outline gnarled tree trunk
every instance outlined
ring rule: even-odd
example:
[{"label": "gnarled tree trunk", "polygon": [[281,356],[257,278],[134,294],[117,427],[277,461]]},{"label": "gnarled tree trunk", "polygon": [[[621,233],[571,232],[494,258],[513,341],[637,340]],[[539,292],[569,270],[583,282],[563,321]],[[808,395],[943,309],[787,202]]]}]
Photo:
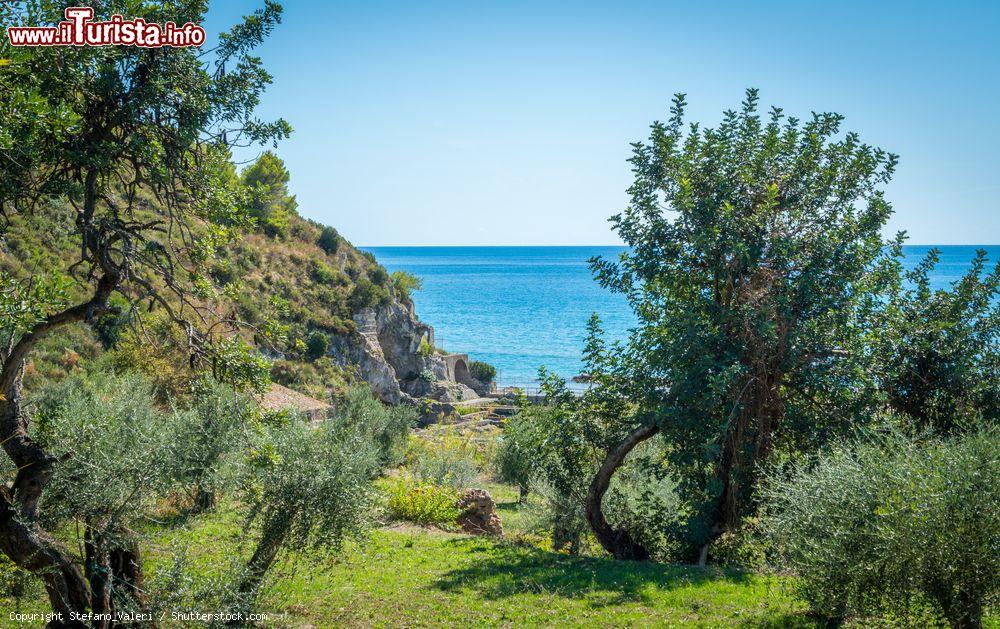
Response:
[{"label": "gnarled tree trunk", "polygon": [[62,613],[62,620],[55,619],[48,625],[52,627],[81,627],[86,625],[71,619],[72,612],[85,613],[90,610],[90,590],[86,579],[71,557],[37,522],[37,501],[52,472],[52,466],[56,461],[28,436],[27,421],[20,406],[20,383],[18,378],[13,379],[0,403],[0,441],[8,455],[19,469],[11,488],[0,488],[0,550],[19,567],[39,576],[43,582],[53,611]]},{"label": "gnarled tree trunk", "polygon": [[109,311],[108,300],[122,277],[114,270],[105,273],[98,281],[94,295],[90,300],[65,309],[36,324],[3,352],[0,368],[0,444],[18,471],[10,487],[0,487],[0,550],[18,566],[39,576],[45,586],[53,611],[61,613],[62,619],[55,619],[48,624],[53,627],[76,627],[85,625],[71,618],[72,612],[84,614],[91,610],[91,595],[87,580],[72,559],[38,523],[38,502],[58,460],[43,449],[29,434],[29,422],[21,406],[21,376],[27,356],[39,341],[54,330],[65,325],[94,318]]},{"label": "gnarled tree trunk", "polygon": [[613,474],[621,465],[628,454],[636,445],[653,436],[660,430],[656,423],[648,423],[635,428],[625,439],[609,453],[591,483],[586,500],[586,515],[592,529],[601,545],[617,559],[642,561],[650,559],[649,551],[641,544],[632,538],[628,531],[621,529],[615,529],[608,523],[603,511],[602,502]]}]

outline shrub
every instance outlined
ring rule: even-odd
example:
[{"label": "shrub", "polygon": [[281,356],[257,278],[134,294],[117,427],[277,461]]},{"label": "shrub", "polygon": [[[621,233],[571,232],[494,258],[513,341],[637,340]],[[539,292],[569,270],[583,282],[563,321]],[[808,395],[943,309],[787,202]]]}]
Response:
[{"label": "shrub", "polygon": [[386,508],[391,519],[402,520],[422,525],[440,525],[454,523],[459,514],[459,510],[456,505],[459,497],[458,491],[450,487],[445,487],[429,482],[420,481],[407,473],[399,476],[386,479],[383,485],[387,498]]},{"label": "shrub", "polygon": [[[73,453],[57,467],[42,497],[47,515],[56,523],[78,519],[94,529],[94,533],[113,535],[126,528],[154,502],[169,482],[169,467],[150,461],[161,461],[163,453],[170,445],[163,427],[166,417],[155,405],[152,384],[141,376],[134,374],[117,375],[102,371],[90,373],[79,372],[60,383],[44,389],[34,398],[37,408],[35,419],[36,438],[57,454]],[[128,508],[122,508],[123,500],[127,501]]]},{"label": "shrub", "polygon": [[830,618],[885,612],[906,615],[919,605],[930,606],[954,627],[980,627],[983,608],[996,603],[1000,585],[1000,441],[997,429],[984,429],[947,441],[918,442],[895,435],[851,447],[842,445],[820,456],[815,466],[795,465],[788,476],[773,474],[765,494],[769,506],[765,524],[787,566],[798,572],[799,591],[817,612]]},{"label": "shrub", "polygon": [[528,495],[532,479],[536,472],[537,456],[536,444],[538,438],[534,431],[535,424],[523,414],[519,414],[507,422],[498,440],[495,461],[495,473],[498,481],[519,487],[521,501]]},{"label": "shrub", "polygon": [[4,555],[0,555],[0,597],[13,599],[18,602],[38,596],[42,589],[40,580],[29,572],[18,567]]},{"label": "shrub", "polygon": [[586,527],[584,516],[584,504],[590,482],[597,465],[594,447],[580,436],[585,434],[582,416],[574,411],[566,400],[569,395],[561,383],[550,380],[547,373],[542,373],[543,386],[547,392],[547,404],[527,407],[520,411],[516,421],[529,423],[530,429],[521,434],[525,439],[524,448],[534,456],[537,475],[533,480],[532,488],[541,487],[552,516],[552,545],[555,550],[567,549],[574,554],[581,549],[581,537]]},{"label": "shrub", "polygon": [[336,253],[340,245],[341,239],[337,230],[332,227],[324,226],[317,241],[317,245],[325,252],[329,255]]},{"label": "shrub", "polygon": [[85,374],[79,371],[68,379],[43,391],[40,396],[36,418],[36,437],[61,459],[42,494],[40,503],[46,524],[53,527],[72,522],[81,527],[88,551],[87,579],[94,590],[114,584],[117,599],[127,606],[142,600],[142,577],[135,526],[164,494],[170,483],[171,466],[164,464],[165,454],[172,446],[164,429],[165,417],[154,402],[152,384],[136,374],[118,375],[101,372]]},{"label": "shrub", "polygon": [[311,262],[311,273],[312,277],[317,283],[324,284],[332,284],[337,278],[338,272],[321,260],[313,259]]},{"label": "shrub", "polygon": [[422,279],[406,271],[394,271],[391,275],[391,279],[393,287],[404,301],[412,301],[412,293],[421,290],[423,286]]},{"label": "shrub", "polygon": [[[426,358],[431,356],[434,352],[434,347],[430,343],[427,338],[422,338],[419,346],[416,353],[420,356]],[[431,375],[433,376],[433,372]]]},{"label": "shrub", "polygon": [[709,561],[715,564],[733,568],[759,572],[767,570],[770,547],[766,536],[762,530],[759,517],[744,518],[739,529],[735,531],[727,531],[713,541],[709,550]]},{"label": "shrub", "polygon": [[377,447],[380,463],[384,468],[400,464],[404,458],[410,429],[416,422],[417,417],[416,410],[411,407],[402,405],[387,406],[377,399],[367,386],[353,388],[348,392],[337,413],[338,420],[355,428],[372,437]]},{"label": "shrub", "polygon": [[389,283],[389,276],[385,269],[380,266],[375,266],[369,273],[369,278],[374,284],[380,287],[386,287]]},{"label": "shrub", "polygon": [[246,485],[245,500],[248,508],[246,528],[255,532],[256,545],[239,588],[240,593],[256,592],[279,553],[290,547],[329,546],[336,548],[347,538],[357,536],[367,528],[375,498],[373,480],[382,471],[379,449],[371,434],[359,424],[334,418],[313,428],[301,420],[272,427],[263,434],[252,463],[252,474]]},{"label": "shrub", "polygon": [[206,378],[196,383],[189,408],[175,410],[165,423],[166,439],[170,446],[163,451],[161,463],[167,470],[172,483],[191,493],[195,511],[207,510],[215,505],[217,495],[228,486],[231,479],[227,472],[227,459],[240,450],[241,442],[239,431],[255,413],[256,408],[248,399],[234,394],[231,389]]},{"label": "shrub", "polygon": [[480,361],[472,361],[469,366],[471,376],[482,383],[487,384],[493,382],[496,376],[497,372],[495,367],[488,363]]},{"label": "shrub", "polygon": [[348,298],[348,304],[352,312],[357,312],[364,309],[373,307],[388,300],[388,294],[385,289],[364,278],[358,278],[355,285]]},{"label": "shrub", "polygon": [[409,468],[420,482],[428,482],[438,485],[451,487],[457,490],[469,488],[474,484],[479,472],[476,448],[470,441],[450,432],[442,431],[430,437],[411,438],[408,456]]},{"label": "shrub", "polygon": [[325,333],[318,331],[314,331],[309,334],[306,343],[306,356],[311,360],[315,360],[324,356],[329,348],[329,338]]},{"label": "shrub", "polygon": [[872,349],[878,382],[893,410],[921,429],[930,429],[941,434],[954,434],[983,421],[1000,422],[1000,344],[997,339],[1000,316],[1000,262],[989,272],[986,251],[979,249],[966,274],[947,289],[932,290],[932,277],[941,253],[933,248],[914,269],[897,278],[893,292],[880,303],[872,324]]}]

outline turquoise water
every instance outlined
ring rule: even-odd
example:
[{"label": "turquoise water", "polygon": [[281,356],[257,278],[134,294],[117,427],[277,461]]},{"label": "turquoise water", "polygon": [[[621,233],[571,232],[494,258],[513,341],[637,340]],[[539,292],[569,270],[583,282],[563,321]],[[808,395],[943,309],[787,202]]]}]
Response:
[{"label": "turquoise water", "polygon": [[[610,339],[623,338],[634,319],[623,298],[599,287],[592,277],[586,261],[593,256],[616,256],[622,247],[368,247],[389,271],[404,270],[423,278],[424,289],[414,295],[419,318],[435,327],[438,345],[450,351],[468,353],[472,359],[484,360],[497,367],[501,385],[530,385],[541,365],[567,378],[581,372],[580,355],[586,322],[592,312],[598,312]],[[944,287],[964,275],[977,247],[973,246],[944,246],[934,277],[935,287]],[[911,267],[925,255],[930,246],[907,246],[905,264]],[[1000,258],[1000,246],[986,246],[992,261]]]}]

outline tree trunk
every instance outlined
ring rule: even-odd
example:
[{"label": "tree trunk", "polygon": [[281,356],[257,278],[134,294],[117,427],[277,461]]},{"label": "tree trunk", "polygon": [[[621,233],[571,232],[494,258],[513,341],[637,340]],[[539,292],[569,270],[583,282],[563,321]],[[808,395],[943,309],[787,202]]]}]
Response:
[{"label": "tree trunk", "polygon": [[698,564],[706,566],[710,544],[725,532],[738,530],[745,508],[752,495],[752,490],[756,483],[756,469],[763,462],[767,460],[773,447],[774,436],[784,412],[784,402],[779,393],[784,376],[777,367],[771,365],[758,369],[757,375],[741,385],[739,394],[734,397],[735,403],[741,406],[734,416],[730,417],[731,425],[723,440],[721,453],[714,474],[722,486],[722,490],[713,509],[708,537],[700,550]]},{"label": "tree trunk", "polygon": [[116,612],[144,608],[146,602],[143,590],[143,575],[138,547],[130,537],[130,531],[122,531],[119,539],[109,540],[107,534],[99,531],[93,526],[86,525],[84,546],[85,554],[85,575],[90,584],[91,592],[91,609],[96,614],[111,614],[112,621],[97,621],[92,624],[95,629],[118,626],[130,626],[130,623],[120,622],[113,619]]},{"label": "tree trunk", "polygon": [[981,601],[976,600],[974,596],[960,594],[956,596],[951,593],[951,588],[946,585],[937,589],[944,593],[936,597],[949,626],[953,629],[982,629],[982,622],[983,606]]},{"label": "tree trunk", "polygon": [[638,427],[631,432],[622,443],[615,447],[608,455],[592,481],[586,499],[586,516],[595,535],[602,546],[617,559],[643,561],[649,559],[650,555],[647,549],[631,537],[627,530],[614,530],[608,522],[603,512],[602,501],[614,473],[619,468],[630,451],[641,442],[653,436],[660,430],[656,423],[648,423]]},{"label": "tree trunk", "polygon": [[246,595],[252,594],[257,591],[280,550],[289,529],[288,518],[283,522],[266,526],[252,556],[247,565],[245,574],[239,586],[239,593]]},{"label": "tree trunk", "polygon": [[[91,593],[91,610],[96,614],[105,615],[112,612],[111,586],[112,577],[107,548],[101,535],[95,531],[91,525],[86,524],[84,535],[84,573],[90,585]],[[93,621],[93,629],[106,629],[111,623],[106,620]]]},{"label": "tree trunk", "polygon": [[196,489],[193,505],[193,511],[196,513],[200,513],[208,511],[214,508],[216,503],[216,495],[214,491],[205,488],[199,484]]},{"label": "tree trunk", "polygon": [[[53,611],[61,613],[62,617],[49,623],[51,627],[81,627],[86,625],[71,619],[71,612],[85,613],[90,610],[91,598],[87,580],[71,558],[37,522],[37,502],[52,473],[52,467],[57,460],[42,449],[28,434],[28,422],[20,406],[20,378],[14,376],[0,400],[0,440],[6,453],[18,469],[11,491],[0,487],[0,549],[17,566],[39,576],[43,582]],[[4,364],[5,371],[11,366]]]},{"label": "tree trunk", "polygon": [[[144,589],[144,578],[138,544],[134,540],[128,539],[110,550],[108,557],[108,562],[112,576],[116,585],[112,592],[111,602],[113,607],[118,609],[135,607],[141,610],[146,608],[147,598]],[[115,623],[120,626],[139,626],[144,623]],[[147,622],[144,626],[156,626]]]},{"label": "tree trunk", "polygon": [[21,377],[26,359],[39,341],[60,327],[82,321],[92,321],[99,316],[116,310],[108,306],[109,299],[123,279],[123,270],[115,265],[108,249],[111,245],[100,241],[91,222],[96,208],[98,172],[93,166],[87,171],[83,212],[77,216],[77,226],[82,235],[82,257],[95,256],[103,273],[97,280],[90,300],[66,308],[36,323],[8,346],[0,350],[0,445],[17,470],[12,486],[8,489],[0,484],[0,550],[19,567],[39,576],[43,582],[53,611],[60,614],[49,623],[49,627],[82,627],[86,625],[71,618],[73,612],[84,614],[90,611],[90,590],[87,580],[72,559],[38,523],[38,502],[58,460],[45,451],[29,434],[27,418],[20,407]]}]

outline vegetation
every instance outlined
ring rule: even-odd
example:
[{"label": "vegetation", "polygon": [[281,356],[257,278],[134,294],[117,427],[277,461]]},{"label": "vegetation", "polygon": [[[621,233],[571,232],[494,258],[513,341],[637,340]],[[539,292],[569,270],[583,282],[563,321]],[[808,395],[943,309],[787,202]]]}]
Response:
[{"label": "vegetation", "polygon": [[[254,52],[281,20],[281,6],[266,0],[262,8],[222,35],[213,50],[127,47],[21,48],[0,42],[0,174],[0,472],[0,606],[82,615],[208,606],[227,612],[269,605],[302,622],[371,624],[444,622],[794,624],[944,620],[954,627],[980,627],[992,617],[1000,592],[998,422],[1000,412],[1000,273],[980,252],[966,276],[946,290],[930,289],[936,251],[908,275],[900,271],[901,235],[887,242],[880,236],[892,209],[882,194],[897,158],[841,130],[842,117],[824,112],[802,122],[775,109],[761,117],[755,90],[714,129],[684,125],[684,97],[634,150],[630,203],[611,223],[629,248],[616,260],[592,260],[598,282],[626,297],[639,323],[625,343],[607,345],[597,316],[588,323],[583,359],[592,386],[579,395],[542,369],[542,403],[522,406],[498,437],[491,426],[427,428],[412,436],[416,410],[382,405],[337,358],[338,336],[357,334],[354,317],[369,309],[411,303],[421,279],[385,269],[328,228],[299,217],[283,160],[268,150],[238,175],[230,157],[233,147],[274,144],[291,133],[286,121],[261,122],[254,113],[271,78]],[[499,500],[508,540],[479,540],[451,535],[462,490],[487,486]],[[256,401],[272,379],[334,403],[329,421],[311,423],[289,411],[264,411]],[[111,0],[97,10],[154,21],[203,21],[206,2]],[[63,18],[61,3],[0,3],[1,23],[54,24]],[[432,384],[435,348],[423,338],[413,375]],[[487,384],[497,378],[494,366],[473,361],[470,375]]]},{"label": "vegetation", "polygon": [[324,225],[317,240],[317,244],[328,256],[337,253],[342,240],[335,228]]},{"label": "vegetation", "polygon": [[480,361],[470,361],[469,366],[470,374],[473,378],[482,383],[487,384],[494,382],[497,374],[496,368],[492,365],[488,363]]},{"label": "vegetation", "polygon": [[[223,35],[210,62],[188,48],[143,49],[139,47],[13,48],[4,40],[2,55],[12,63],[3,73],[0,106],[5,122],[17,111],[15,130],[4,125],[8,142],[0,152],[0,217],[4,226],[16,221],[30,224],[41,208],[52,209],[52,221],[69,228],[72,284],[58,264],[23,279],[3,275],[0,296],[5,316],[5,341],[0,366],[0,442],[17,471],[11,490],[0,498],[0,550],[17,565],[42,577],[53,609],[65,615],[101,611],[106,597],[95,595],[83,571],[43,527],[43,495],[58,460],[30,433],[21,395],[21,375],[27,360],[42,339],[67,325],[121,312],[111,295],[122,296],[128,308],[148,300],[156,304],[186,332],[189,352],[211,362],[220,376],[242,379],[250,374],[232,360],[240,356],[224,325],[195,326],[194,321],[219,320],[203,301],[208,280],[194,269],[207,267],[217,248],[232,240],[235,230],[247,224],[229,157],[230,142],[263,143],[286,137],[291,129],[283,120],[265,124],[253,114],[270,77],[252,52],[280,21],[281,7],[270,2],[261,11]],[[199,23],[207,9],[203,2],[151,3],[109,2],[101,6],[105,17],[117,12],[157,22],[182,17]],[[4,3],[2,23],[53,24],[63,19],[63,5],[52,2]],[[47,202],[56,195],[63,200],[52,206]],[[158,202],[149,206],[149,194]]]},{"label": "vegetation", "polygon": [[980,250],[967,273],[949,290],[931,290],[930,275],[939,259],[939,252],[933,249],[913,271],[897,277],[889,297],[879,309],[871,335],[874,370],[889,407],[909,420],[915,427],[943,434],[953,434],[984,423],[996,425],[1000,420],[1000,344],[998,337],[1000,324],[1000,264],[987,273],[985,252]]},{"label": "vegetation", "polygon": [[313,429],[301,420],[266,431],[260,455],[250,462],[253,471],[245,493],[248,506],[247,527],[253,526],[256,533],[256,545],[238,587],[240,594],[255,593],[280,552],[285,548],[325,544],[338,546],[345,537],[359,534],[365,528],[375,497],[372,481],[381,473],[380,451],[366,422],[342,422],[335,419]]},{"label": "vegetation", "polygon": [[450,486],[443,486],[430,482],[417,480],[407,473],[387,479],[383,486],[386,497],[387,516],[392,520],[405,521],[420,525],[431,525],[446,526],[454,524],[459,514],[456,504],[459,498],[459,492]]},{"label": "vegetation", "polygon": [[766,524],[787,566],[798,574],[797,590],[822,616],[842,620],[845,616],[893,613],[903,618],[922,605],[929,605],[954,628],[981,627],[984,610],[1000,596],[1000,485],[1000,436],[994,428],[974,431],[955,439],[910,439],[896,434],[852,447],[840,446],[820,455],[817,463],[798,463],[786,474],[777,474],[768,486],[767,497],[772,509]]},{"label": "vegetation", "polygon": [[151,465],[150,461],[169,451],[172,445],[162,427],[162,414],[155,409],[150,384],[135,376],[114,377],[99,372],[91,377],[77,375],[46,391],[45,399],[40,400],[36,438],[45,448],[64,460],[54,473],[38,504],[43,522],[51,529],[67,522],[76,522],[83,526],[84,567],[93,609],[105,613],[132,609],[143,602],[143,572],[134,530],[142,513],[148,511],[171,483],[170,466]]},{"label": "vegetation", "polygon": [[251,194],[251,201],[249,205],[249,212],[259,223],[267,235],[284,238],[287,234],[291,216],[295,214],[297,203],[294,196],[288,194],[287,185],[291,176],[282,161],[271,151],[265,151],[255,162],[244,170],[241,177],[243,184]]},{"label": "vegetation", "polygon": [[460,435],[443,429],[427,437],[411,439],[407,456],[408,466],[419,481],[440,486],[446,486],[458,490],[471,487],[483,467],[478,460],[478,452],[474,444]]},{"label": "vegetation", "polygon": [[421,290],[423,286],[421,278],[405,271],[394,271],[390,277],[393,288],[396,290],[402,301],[412,303],[412,293]]}]

